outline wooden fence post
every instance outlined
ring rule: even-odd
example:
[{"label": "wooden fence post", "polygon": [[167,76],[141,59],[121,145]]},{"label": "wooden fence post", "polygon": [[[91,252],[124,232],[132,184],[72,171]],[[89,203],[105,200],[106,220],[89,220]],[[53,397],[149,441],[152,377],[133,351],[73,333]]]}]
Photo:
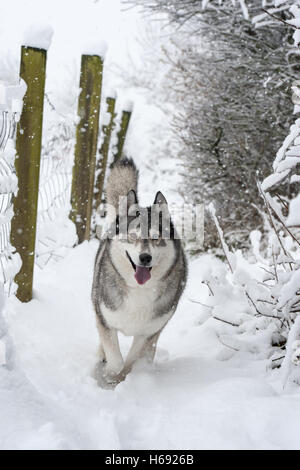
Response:
[{"label": "wooden fence post", "polygon": [[99,151],[99,159],[97,163],[96,175],[95,194],[95,201],[94,208],[97,210],[101,203],[104,185],[105,176],[108,158],[110,142],[111,138],[112,132],[115,126],[115,107],[116,99],[113,97],[106,97],[107,111],[108,116],[109,114],[109,122],[102,125],[103,140],[101,147]]},{"label": "wooden fence post", "polygon": [[14,200],[14,216],[12,220],[11,235],[11,242],[21,256],[22,266],[14,281],[18,284],[17,296],[23,303],[32,300],[32,293],[34,261],[37,215],[38,195],[42,131],[46,60],[47,54],[46,50],[32,47],[22,46],[21,55],[20,77],[26,82],[27,89],[24,99],[23,109],[17,129],[16,146],[17,155],[15,165],[18,181],[18,193]]},{"label": "wooden fence post", "polygon": [[129,109],[122,111],[120,126],[120,128],[117,134],[117,143],[116,150],[113,156],[113,163],[117,162],[121,157],[122,155],[124,145],[127,132],[132,112],[131,106],[127,108]]},{"label": "wooden fence post", "polygon": [[81,65],[80,86],[81,90],[78,101],[78,113],[80,120],[77,126],[75,152],[75,160],[73,170],[71,197],[71,203],[72,207],[70,217],[76,226],[79,243],[90,239],[90,231],[94,189],[95,169],[98,135],[103,66],[103,59],[97,55],[82,55]]}]

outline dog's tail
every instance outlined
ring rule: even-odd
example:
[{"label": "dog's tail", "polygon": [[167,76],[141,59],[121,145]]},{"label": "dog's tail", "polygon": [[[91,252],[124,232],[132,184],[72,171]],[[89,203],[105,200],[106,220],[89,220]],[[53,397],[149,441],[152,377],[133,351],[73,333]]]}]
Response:
[{"label": "dog's tail", "polygon": [[134,190],[137,194],[138,176],[138,171],[132,159],[130,158],[124,157],[113,165],[108,178],[106,186],[106,195],[107,203],[113,206],[117,213],[119,206],[119,198],[127,195],[130,190]]}]

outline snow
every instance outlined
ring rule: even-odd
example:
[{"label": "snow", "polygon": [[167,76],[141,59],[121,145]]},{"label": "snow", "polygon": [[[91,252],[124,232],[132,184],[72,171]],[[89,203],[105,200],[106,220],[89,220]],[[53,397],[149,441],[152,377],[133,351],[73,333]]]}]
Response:
[{"label": "snow", "polygon": [[1,82],[0,84],[0,104],[4,104],[6,101],[6,88]]},{"label": "snow", "polygon": [[263,182],[262,181],[261,187],[263,191],[267,191],[269,189],[273,186],[282,181],[290,172],[290,171],[288,168],[280,173],[273,173],[266,177]]},{"label": "snow", "polygon": [[300,41],[300,32],[298,28],[293,34],[293,37],[295,46],[299,46],[298,45]]},{"label": "snow", "polygon": [[125,100],[123,104],[122,109],[127,112],[132,112],[134,106],[134,102],[131,100]]},{"label": "snow", "polygon": [[290,129],[290,132],[285,139],[281,147],[278,151],[276,155],[276,157],[273,163],[273,167],[274,171],[277,171],[279,163],[284,159],[285,153],[294,140],[298,137],[300,130],[300,119],[297,119]]},{"label": "snow", "polygon": [[0,82],[0,110],[9,111],[15,113],[20,113],[22,109],[22,105],[23,101],[22,100],[27,88],[26,84],[22,78],[19,84],[15,85],[8,86]]},{"label": "snow", "polygon": [[239,1],[243,15],[246,20],[250,19],[249,18],[249,14],[248,9],[244,0],[239,0]]},{"label": "snow", "polygon": [[277,172],[279,173],[283,173],[286,170],[296,167],[300,162],[300,158],[299,156],[293,157],[294,156],[289,156],[287,151],[286,155],[286,159],[284,161],[280,162],[277,168]]},{"label": "snow", "polygon": [[85,44],[82,51],[82,54],[89,55],[97,55],[103,59],[105,58],[108,47],[107,43],[104,41],[92,41]]},{"label": "snow", "polygon": [[288,226],[300,226],[300,194],[299,194],[290,202],[289,211],[289,215],[286,222]]},{"label": "snow", "polygon": [[113,99],[117,99],[117,91],[113,88],[106,88],[106,96]]},{"label": "snow", "polygon": [[52,27],[48,24],[36,23],[38,24],[33,24],[27,29],[24,32],[22,43],[24,46],[48,50],[51,44],[52,37],[54,32]]},{"label": "snow", "polygon": [[[45,194],[58,170],[67,178],[72,148],[67,146],[60,155],[49,153],[54,169],[41,167],[41,187],[37,244],[37,253],[33,301],[22,305],[13,295],[8,299],[2,316],[3,295],[0,298],[0,449],[300,449],[299,423],[300,417],[300,389],[288,377],[299,362],[299,320],[289,340],[287,356],[281,370],[271,370],[270,344],[275,332],[273,326],[257,313],[247,296],[264,298],[265,292],[257,286],[265,279],[263,258],[260,254],[261,232],[253,231],[250,237],[256,262],[246,260],[241,252],[232,253],[228,248],[213,207],[212,211],[226,255],[233,269],[231,274],[226,262],[207,253],[190,261],[188,285],[176,313],[163,332],[159,341],[156,359],[153,365],[137,364],[131,374],[114,391],[100,389],[92,376],[98,345],[98,337],[90,295],[94,260],[98,243],[96,239],[71,249],[76,239],[75,227],[67,217],[67,205],[55,211],[55,218],[47,217],[53,208]],[[76,108],[81,53],[105,56],[105,45],[98,37],[102,37],[109,45],[105,62],[103,97],[119,95],[116,104],[118,112],[134,108],[125,146],[126,153],[133,158],[140,170],[141,204],[152,203],[156,191],[162,190],[171,204],[181,204],[179,170],[171,151],[161,158],[161,144],[168,135],[172,110],[167,113],[154,104],[146,90],[138,91],[126,81],[132,65],[140,60],[137,43],[147,22],[133,9],[121,12],[121,1],[99,2],[80,0],[72,3],[71,22],[69,1],[53,0],[45,6],[37,0],[11,0],[5,7],[6,19],[0,31],[1,57],[7,53],[19,63],[19,33],[27,26],[26,45],[49,48],[52,27],[55,31],[47,62],[47,92],[58,113],[45,109],[45,135],[56,135],[56,126],[50,134],[50,114],[57,125],[59,114],[70,117],[70,127],[74,127],[72,109]],[[295,154],[300,125],[298,120],[277,155],[274,167],[275,173],[264,180],[262,188],[266,190],[286,177],[297,162]],[[22,96],[26,90],[24,82],[20,87],[0,88],[0,104],[19,113]],[[299,287],[299,271],[294,271],[278,294],[281,304],[287,303]],[[0,189],[16,190],[16,179],[0,179]],[[295,200],[290,203],[289,220],[299,216],[299,203]],[[5,150],[5,160],[12,162],[14,151],[10,141]],[[123,354],[129,350],[130,339],[120,336]],[[13,259],[12,273],[18,269],[20,261],[19,257]],[[239,1],[246,17],[247,12],[244,0]],[[60,195],[60,188],[51,188],[56,197]],[[0,223],[9,221],[9,213],[1,218]],[[277,262],[288,262],[288,258],[278,256]],[[52,24],[50,28],[41,26],[46,21]],[[31,28],[33,19],[38,26]]]},{"label": "snow", "polygon": [[292,175],[290,179],[291,183],[293,183],[300,182],[300,175]]},{"label": "snow", "polygon": [[295,359],[295,351],[296,353],[298,348],[299,343],[298,339],[300,334],[300,316],[298,315],[295,320],[294,324],[292,325],[287,344],[287,350],[286,355],[282,364],[281,370],[281,374],[283,378],[284,386],[286,384],[291,372],[291,368],[296,365],[298,365]]},{"label": "snow", "polygon": [[2,366],[6,364],[6,346],[4,341],[2,340],[0,340],[0,366]]},{"label": "snow", "polygon": [[278,308],[282,307],[295,295],[297,291],[300,287],[300,270],[298,270],[293,273],[291,278],[283,287],[280,294]]},{"label": "snow", "polygon": [[216,226],[219,235],[223,250],[229,265],[231,271],[233,271],[235,263],[235,259],[234,255],[230,252],[224,238],[224,236],[217,217],[216,215],[216,211],[212,202],[209,205],[209,210]]},{"label": "snow", "polygon": [[[156,361],[153,366],[138,365],[122,384],[113,391],[99,389],[91,374],[96,358],[98,339],[90,296],[93,264],[98,242],[86,242],[73,250],[60,263],[49,263],[44,270],[37,270],[34,299],[25,305],[10,297],[5,312],[18,356],[18,368],[10,372],[0,367],[0,402],[6,406],[0,406],[0,448],[53,449],[283,449],[300,448],[299,426],[300,412],[300,397],[297,389],[290,386],[283,391],[276,373],[268,371],[266,360],[256,360],[247,352],[236,352],[219,341],[217,328],[232,328],[211,318],[206,307],[189,301],[193,299],[207,304],[208,288],[200,282],[208,276],[208,270],[220,271],[226,269],[221,261],[210,255],[204,255],[191,263],[188,286],[177,312],[165,329],[159,342]],[[121,337],[122,352],[129,349],[129,338]],[[223,306],[223,315],[233,307],[230,303]],[[241,309],[242,302],[236,306]]]}]

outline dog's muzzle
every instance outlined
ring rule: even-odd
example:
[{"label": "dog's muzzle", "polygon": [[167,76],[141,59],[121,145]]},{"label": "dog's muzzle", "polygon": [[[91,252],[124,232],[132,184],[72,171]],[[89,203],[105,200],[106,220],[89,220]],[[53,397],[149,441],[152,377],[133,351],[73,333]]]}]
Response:
[{"label": "dog's muzzle", "polygon": [[152,260],[152,256],[146,253],[142,253],[139,257],[139,259],[141,263],[140,265],[136,265],[131,258],[128,252],[126,251],[127,258],[128,258],[133,268],[135,273],[134,276],[138,284],[142,285],[146,283],[151,277],[151,273],[150,272],[153,266],[149,266],[149,265]]}]

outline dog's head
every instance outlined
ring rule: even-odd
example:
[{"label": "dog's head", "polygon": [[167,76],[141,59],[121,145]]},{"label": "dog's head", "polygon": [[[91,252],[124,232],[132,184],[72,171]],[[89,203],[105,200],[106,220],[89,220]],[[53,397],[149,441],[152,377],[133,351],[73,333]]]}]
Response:
[{"label": "dog's head", "polygon": [[113,253],[115,260],[119,261],[121,265],[127,272],[127,276],[132,275],[138,285],[143,285],[154,276],[161,277],[165,274],[174,260],[175,252],[175,247],[174,243],[175,233],[174,227],[169,213],[167,201],[161,192],[157,192],[152,206],[144,208],[139,206],[136,193],[133,190],[128,193],[126,203],[122,210],[120,210],[115,223],[115,230],[116,234],[113,238]]}]

